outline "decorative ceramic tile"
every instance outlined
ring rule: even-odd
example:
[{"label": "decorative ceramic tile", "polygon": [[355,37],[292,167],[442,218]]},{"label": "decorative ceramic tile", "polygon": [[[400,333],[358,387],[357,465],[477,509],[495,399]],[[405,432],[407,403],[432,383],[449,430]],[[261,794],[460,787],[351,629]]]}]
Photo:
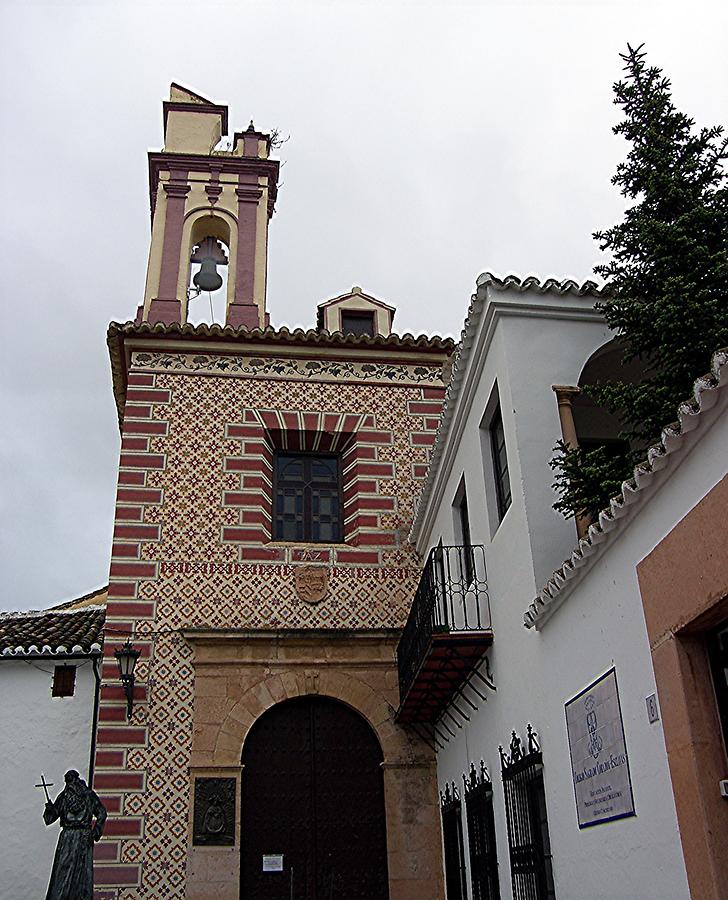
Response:
[{"label": "decorative ceramic tile", "polygon": [[442,367],[370,361],[359,362],[338,360],[294,358],[270,358],[231,354],[219,355],[205,354],[152,352],[135,351],[132,355],[132,365],[139,370],[161,372],[181,372],[191,374],[210,374],[228,376],[245,376],[263,380],[296,379],[339,382],[344,380],[377,383],[405,383],[419,385],[442,385]]},{"label": "decorative ceramic tile", "polygon": [[[189,763],[192,743],[194,692],[192,650],[179,633],[181,628],[315,628],[368,630],[403,626],[420,575],[420,562],[406,538],[421,480],[413,476],[413,463],[428,464],[428,447],[412,445],[410,433],[426,431],[424,416],[409,414],[409,403],[426,399],[427,386],[442,386],[440,367],[226,356],[135,352],[134,363],[145,372],[154,371],[154,388],[171,390],[171,402],[152,406],[151,420],[169,424],[166,436],[151,436],[149,453],[165,455],[164,468],[145,471],[143,485],[163,490],[161,503],[142,506],[142,524],[160,526],[159,541],[139,541],[141,561],[156,564],[156,577],[136,580],[136,601],[153,603],[154,618],[135,621],[135,638],[151,642],[149,658],[139,660],[139,683],[146,681],[149,706],[135,711],[135,723],[146,729],[146,745],[127,750],[126,772],[145,772],[146,790],[121,794],[123,815],[143,818],[142,839],[121,838],[120,865],[140,866],[140,887],[118,889],[118,900],[145,898],[180,900],[184,897],[190,805]],[[392,508],[375,515],[380,526],[367,534],[375,543],[351,548],[376,556],[377,565],[336,563],[337,548],[327,551],[329,587],[326,597],[315,605],[301,600],[295,588],[295,557],[291,548],[277,549],[270,561],[246,562],[241,545],[222,539],[223,528],[243,527],[242,510],[225,504],[225,493],[245,491],[245,473],[227,470],[225,460],[243,458],[244,440],[228,438],[228,425],[264,421],[266,411],[297,417],[302,410],[314,411],[320,422],[326,414],[355,416],[360,428],[372,416],[371,431],[392,432],[392,442],[374,446],[372,462],[391,465],[387,476],[361,476],[376,483],[376,496],[393,499]]]}]

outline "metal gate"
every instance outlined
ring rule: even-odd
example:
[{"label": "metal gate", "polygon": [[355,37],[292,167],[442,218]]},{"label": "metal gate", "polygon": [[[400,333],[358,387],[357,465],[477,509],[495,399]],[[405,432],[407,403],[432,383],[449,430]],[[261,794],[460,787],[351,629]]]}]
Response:
[{"label": "metal gate", "polygon": [[252,726],[243,750],[241,862],[241,900],[388,900],[388,887],[382,756],[377,738],[366,721],[342,703],[315,695],[286,701],[270,709]]}]

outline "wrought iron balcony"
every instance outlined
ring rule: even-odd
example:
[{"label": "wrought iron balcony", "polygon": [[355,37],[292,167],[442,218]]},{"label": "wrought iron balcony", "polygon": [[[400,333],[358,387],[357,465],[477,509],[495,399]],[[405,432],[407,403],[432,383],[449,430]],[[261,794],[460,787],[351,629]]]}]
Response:
[{"label": "wrought iron balcony", "polygon": [[486,576],[484,547],[480,546],[444,546],[438,545],[428,556],[397,651],[400,692],[400,707],[397,714],[398,722],[433,724],[473,675],[485,651],[493,642]]}]

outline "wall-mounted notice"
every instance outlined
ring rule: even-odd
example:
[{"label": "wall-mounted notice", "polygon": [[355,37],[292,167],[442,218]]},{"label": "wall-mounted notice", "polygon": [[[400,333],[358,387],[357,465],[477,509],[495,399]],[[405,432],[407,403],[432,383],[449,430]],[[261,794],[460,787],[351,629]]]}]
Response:
[{"label": "wall-mounted notice", "polygon": [[283,872],[283,855],[279,854],[267,854],[262,857],[263,862],[262,867],[263,872]]},{"label": "wall-mounted notice", "polygon": [[615,669],[613,668],[565,704],[566,718],[578,823],[581,828],[634,815],[635,811]]}]

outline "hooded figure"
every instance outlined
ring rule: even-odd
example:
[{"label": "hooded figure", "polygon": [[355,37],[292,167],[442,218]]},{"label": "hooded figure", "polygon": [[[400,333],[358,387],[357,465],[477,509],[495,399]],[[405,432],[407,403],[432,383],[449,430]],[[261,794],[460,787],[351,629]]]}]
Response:
[{"label": "hooded figure", "polygon": [[55,854],[46,900],[93,900],[93,842],[100,840],[107,815],[106,809],[97,796],[86,784],[76,770],[70,770],[64,775],[66,787],[53,802],[47,802],[43,815],[45,824],[49,825],[60,818],[61,830]]}]

